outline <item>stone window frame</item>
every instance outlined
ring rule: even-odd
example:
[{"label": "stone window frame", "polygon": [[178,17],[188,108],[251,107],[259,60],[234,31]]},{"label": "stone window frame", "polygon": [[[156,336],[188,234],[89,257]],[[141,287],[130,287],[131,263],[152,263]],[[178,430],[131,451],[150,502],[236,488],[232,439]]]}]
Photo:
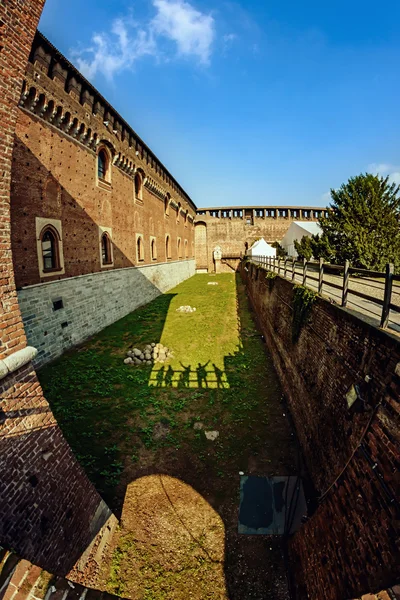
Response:
[{"label": "stone window frame", "polygon": [[189,258],[189,254],[188,241],[186,238],[184,241],[184,258],[187,259]]},{"label": "stone window frame", "polygon": [[[96,158],[96,182],[97,186],[107,190],[111,190],[112,178],[112,158],[110,150],[105,144],[101,144],[97,149]],[[105,177],[103,178],[99,177],[99,157],[101,153],[104,153],[106,160],[106,164]]]},{"label": "stone window frame", "polygon": [[167,233],[165,237],[165,245],[166,261],[171,260],[172,256],[171,251],[171,237],[169,233]]},{"label": "stone window frame", "polygon": [[[99,226],[99,246],[100,264],[101,268],[109,268],[114,266],[114,256],[113,249],[112,232],[112,228],[107,227]],[[104,234],[106,234],[108,238],[109,242],[110,258],[110,262],[104,263],[103,262],[102,242]]]},{"label": "stone window frame", "polygon": [[182,242],[181,237],[178,237],[177,240],[177,257],[178,259],[182,259]]},{"label": "stone window frame", "polygon": [[157,253],[157,244],[156,237],[154,236],[150,236],[150,253],[151,259],[152,261],[156,261],[158,260]]},{"label": "stone window frame", "polygon": [[[62,227],[61,220],[41,217],[36,217],[35,220],[36,233],[37,251],[39,271],[40,277],[50,277],[56,275],[61,275],[65,274],[65,268],[63,248]],[[42,239],[45,233],[50,230],[55,239],[56,243],[55,251],[56,255],[57,267],[52,269],[45,269],[43,260]]]},{"label": "stone window frame", "polygon": [[145,260],[144,239],[144,237],[142,233],[137,233],[136,236],[136,259],[137,263],[146,261]]}]

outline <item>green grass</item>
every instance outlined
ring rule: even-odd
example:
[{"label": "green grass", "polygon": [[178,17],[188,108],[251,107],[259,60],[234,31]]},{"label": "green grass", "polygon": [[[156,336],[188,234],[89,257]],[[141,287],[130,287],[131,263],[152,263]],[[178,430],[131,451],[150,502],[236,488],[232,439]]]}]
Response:
[{"label": "green grass", "polygon": [[[146,466],[161,466],[167,451],[174,451],[178,459],[192,455],[194,461],[193,478],[197,469],[206,469],[210,478],[221,482],[239,469],[245,468],[249,457],[263,456],[264,464],[271,464],[271,472],[287,470],[293,462],[291,452],[281,449],[291,447],[290,435],[286,421],[282,419],[281,392],[271,361],[266,358],[265,349],[249,312],[243,285],[232,273],[216,276],[198,275],[109,327],[78,348],[73,350],[40,371],[39,378],[58,422],[78,459],[101,494],[113,508],[122,502],[118,497],[118,484],[136,476],[146,456]],[[172,349],[174,356],[167,364],[144,367],[124,365],[123,360],[129,348],[153,342],[162,343]],[[202,431],[194,431],[193,424],[201,420],[208,428],[220,430],[220,438],[210,447]],[[168,426],[168,436],[155,440],[153,429],[161,424]],[[180,305],[192,305],[198,310],[194,313],[182,314],[175,311]],[[209,286],[208,282],[217,282],[218,286]]]}]

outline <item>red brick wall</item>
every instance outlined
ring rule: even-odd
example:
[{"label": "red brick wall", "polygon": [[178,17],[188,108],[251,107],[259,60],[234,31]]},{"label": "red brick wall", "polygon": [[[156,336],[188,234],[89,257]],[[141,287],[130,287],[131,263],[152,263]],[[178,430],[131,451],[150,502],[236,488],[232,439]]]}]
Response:
[{"label": "red brick wall", "polygon": [[[166,234],[171,235],[171,260],[194,258],[194,205],[158,160],[115,111],[43,37],[37,34],[26,71],[16,130],[11,194],[12,244],[17,287],[100,271],[99,226],[112,229],[114,265],[108,269],[128,267],[138,264],[136,234],[142,234],[144,245],[144,264],[166,261]],[[59,219],[62,224],[65,273],[40,278],[36,242],[35,217]],[[111,185],[97,185],[97,150],[105,145],[110,149],[111,167]],[[142,199],[138,201],[134,193],[134,175],[139,171],[143,178]],[[151,237],[156,237],[157,261],[152,260],[150,249]],[[64,79],[55,76],[53,66],[58,61],[64,71]],[[81,95],[69,85],[72,77],[79,82]],[[181,238],[182,251],[178,257],[177,238]],[[169,210],[165,209],[167,195],[172,199]],[[90,103],[87,102],[87,93],[91,95]],[[188,243],[185,257],[185,239]]]},{"label": "red brick wall", "polygon": [[[105,191],[96,185],[96,155],[64,134],[43,121],[20,110],[18,117],[13,158],[13,172],[11,197],[12,241],[17,287],[100,271],[99,233],[98,226],[112,228],[112,237],[114,256],[114,268],[130,267],[136,264],[152,264],[150,249],[150,236],[156,237],[158,262],[166,261],[165,240],[167,232],[171,237],[172,260],[178,260],[177,238],[181,237],[183,259],[184,240],[188,240],[189,258],[192,258],[192,241],[194,237],[193,223],[185,222],[182,213],[177,224],[177,211],[171,208],[169,216],[165,216],[164,202],[145,187],[143,191],[143,203],[135,203],[132,178],[116,167],[112,167],[112,191]],[[40,279],[36,243],[35,217],[59,219],[62,223],[65,274]],[[45,186],[51,176],[60,186],[59,196],[46,194]],[[144,263],[138,263],[136,237],[139,233],[143,235],[144,245]]]},{"label": "red brick wall", "polygon": [[[68,572],[109,515],[109,511],[75,460],[52,415],[32,368],[29,364],[0,380],[0,545],[14,549],[22,556],[55,573],[63,574]],[[0,214],[0,360],[25,347],[26,340],[22,325],[14,283],[10,235],[10,195],[11,159],[18,102],[20,97],[22,80],[36,27],[44,2],[36,1],[9,0],[0,4]]]},{"label": "red brick wall", "polygon": [[[243,272],[257,317],[270,349],[283,386],[308,468],[319,495],[324,493],[340,474],[339,480],[321,502],[315,513],[290,542],[290,552],[294,585],[298,598],[340,600],[390,586],[398,580],[398,566],[400,562],[400,523],[399,519],[400,473],[400,345],[398,340],[318,297],[313,307],[310,324],[304,325],[297,343],[292,342],[293,285],[279,276],[272,282],[265,278],[265,271],[251,267],[249,272]],[[348,410],[345,395],[352,383],[362,383],[365,396],[369,398],[370,412],[354,413]],[[365,384],[365,375],[371,377],[371,383]],[[349,466],[341,473],[350,458]]]},{"label": "red brick wall", "polygon": [[0,175],[0,329],[0,359],[17,349],[23,348],[26,342],[22,326],[14,284],[10,239],[10,218],[9,213],[11,169],[11,156],[13,144],[13,138],[17,113],[17,104],[19,100],[22,81],[34,34],[43,7],[44,1],[26,2],[19,0],[10,0],[0,4]]},{"label": "red brick wall", "polygon": [[111,514],[76,461],[55,420],[31,366],[28,365],[0,382],[2,421],[0,443],[0,545],[13,549],[26,559],[56,574],[65,575],[69,572]]}]

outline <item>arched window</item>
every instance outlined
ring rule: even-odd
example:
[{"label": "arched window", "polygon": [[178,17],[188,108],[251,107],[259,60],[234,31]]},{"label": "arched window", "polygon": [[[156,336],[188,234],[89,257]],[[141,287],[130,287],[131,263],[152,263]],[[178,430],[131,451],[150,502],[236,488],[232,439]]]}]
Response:
[{"label": "arched window", "polygon": [[171,257],[171,250],[170,237],[171,236],[167,235],[166,240],[166,259],[170,259]]},{"label": "arched window", "polygon": [[98,173],[98,178],[103,181],[108,181],[109,177],[109,161],[107,153],[104,149],[100,149],[100,150],[97,157]]},{"label": "arched window", "polygon": [[112,264],[112,260],[111,241],[109,236],[107,233],[103,233],[101,239],[102,264],[107,265]]},{"label": "arched window", "polygon": [[157,260],[156,242],[155,238],[154,240],[153,238],[151,241],[151,256],[152,260]]},{"label": "arched window", "polygon": [[179,237],[177,243],[178,258],[179,258],[183,257],[181,255],[181,240]]},{"label": "arched window", "polygon": [[139,173],[136,173],[134,178],[135,196],[136,199],[142,199],[142,181],[141,177]]},{"label": "arched window", "polygon": [[186,239],[184,243],[185,253],[185,258],[189,258],[188,247],[188,242]]},{"label": "arched window", "polygon": [[43,231],[41,235],[41,244],[43,264],[43,271],[45,272],[56,271],[61,269],[60,265],[59,252],[59,240],[57,232],[51,227],[46,227]]},{"label": "arched window", "polygon": [[138,262],[143,261],[144,261],[144,250],[143,241],[141,236],[138,236],[137,241],[137,258]]}]

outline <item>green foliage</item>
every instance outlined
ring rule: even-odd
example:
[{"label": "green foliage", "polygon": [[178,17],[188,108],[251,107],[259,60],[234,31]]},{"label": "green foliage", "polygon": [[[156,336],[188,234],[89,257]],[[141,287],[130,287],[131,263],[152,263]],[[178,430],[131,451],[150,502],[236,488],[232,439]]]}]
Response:
[{"label": "green foliage", "polygon": [[293,344],[298,341],[301,331],[304,325],[309,322],[313,305],[317,295],[315,292],[301,285],[294,285],[293,306],[292,335]]},{"label": "green foliage", "polygon": [[287,255],[287,253],[278,241],[276,241],[272,243],[271,246],[276,249],[276,257],[279,258],[285,258]]},{"label": "green foliage", "polygon": [[323,232],[322,236],[316,236],[314,241],[317,251],[312,250],[315,257],[320,256],[338,264],[343,264],[348,259],[353,266],[368,269],[383,271],[388,262],[393,262],[398,271],[400,267],[400,229],[399,225],[400,209],[399,186],[382,177],[367,173],[351,178],[337,190],[331,190],[332,203],[327,217],[321,217],[320,222]]},{"label": "green foliage", "polygon": [[265,277],[268,283],[269,289],[271,292],[274,286],[274,283],[277,277],[277,273],[271,271],[267,271],[269,272],[266,272]]},{"label": "green foliage", "polygon": [[334,262],[335,252],[331,246],[329,242],[328,237],[324,234],[321,235],[317,234],[311,237],[310,241],[312,252],[313,257],[316,259],[323,258],[327,262],[331,263]]},{"label": "green foliage", "polygon": [[[253,455],[256,434],[265,435],[275,441],[278,455],[279,437],[285,422],[277,424],[273,411],[279,406],[280,390],[272,364],[267,361],[263,343],[253,321],[243,283],[240,278],[229,274],[215,275],[196,275],[173,290],[111,325],[79,347],[66,353],[56,361],[40,370],[39,377],[56,418],[73,451],[89,477],[109,505],[114,508],[118,502],[118,485],[128,476],[139,475],[143,459],[158,472],[173,451],[185,466],[190,456],[195,469],[197,456],[204,456],[208,476],[222,482],[218,472],[238,472],[237,461]],[[153,341],[160,341],[173,350],[174,356],[167,365],[156,367],[132,367],[122,363],[127,350],[133,346],[141,347]],[[193,424],[197,421],[224,432],[214,447],[221,453],[215,457],[203,433],[194,431]],[[198,308],[194,314],[180,314],[176,309],[180,306],[189,304]],[[157,438],[160,424],[167,426],[167,437]],[[263,421],[269,420],[274,424],[265,434]],[[264,442],[256,444],[257,452],[263,452]],[[268,280],[272,282],[276,275],[267,273]],[[218,286],[207,286],[210,281],[218,282]],[[200,382],[199,364],[204,376]]]},{"label": "green foliage", "polygon": [[300,241],[294,239],[294,245],[300,260],[305,259],[308,261],[312,258],[313,254],[312,243],[311,237],[307,236],[303,236]]}]

